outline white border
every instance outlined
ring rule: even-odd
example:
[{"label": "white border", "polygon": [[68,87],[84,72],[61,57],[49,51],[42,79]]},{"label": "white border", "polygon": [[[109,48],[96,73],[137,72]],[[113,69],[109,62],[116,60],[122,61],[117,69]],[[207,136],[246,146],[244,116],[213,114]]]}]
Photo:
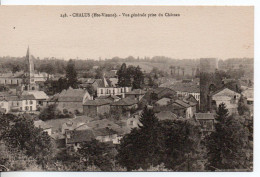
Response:
[{"label": "white border", "polygon": [[162,175],[165,177],[173,176],[178,177],[187,177],[191,176],[208,177],[224,176],[233,177],[238,177],[245,176],[249,177],[256,176],[260,176],[260,136],[260,111],[257,109],[260,105],[260,93],[257,91],[260,90],[260,69],[258,69],[260,66],[260,44],[259,40],[260,22],[260,0],[84,0],[18,0],[0,0],[1,5],[231,5],[238,6],[242,5],[251,6],[253,5],[255,8],[255,42],[254,46],[255,58],[255,71],[254,75],[255,79],[255,96],[254,111],[255,111],[254,120],[254,172],[216,172],[212,173],[206,172],[190,172],[192,173],[184,172],[158,172],[153,172],[146,173],[142,172],[136,173],[137,172],[126,173],[124,172],[120,173],[110,172],[112,173],[98,172],[90,172],[86,173],[82,172],[40,172],[35,173],[31,172],[12,172],[4,173],[0,174],[1,177],[36,177],[34,176],[47,177],[51,176],[60,177],[64,177],[77,176],[82,177],[88,175],[96,177],[104,176],[108,177],[121,176],[127,176],[125,177],[140,175],[147,177],[150,176],[155,176]]}]

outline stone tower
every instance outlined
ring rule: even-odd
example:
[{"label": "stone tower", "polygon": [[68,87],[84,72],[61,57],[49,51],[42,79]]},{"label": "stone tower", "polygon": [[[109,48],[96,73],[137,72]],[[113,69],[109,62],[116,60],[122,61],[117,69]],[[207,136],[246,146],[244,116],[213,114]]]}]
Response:
[{"label": "stone tower", "polygon": [[37,86],[34,79],[34,73],[35,73],[34,69],[34,65],[33,60],[30,54],[30,52],[29,45],[27,50],[26,57],[26,62],[27,66],[26,77],[26,85],[25,90],[36,90],[37,88]]}]

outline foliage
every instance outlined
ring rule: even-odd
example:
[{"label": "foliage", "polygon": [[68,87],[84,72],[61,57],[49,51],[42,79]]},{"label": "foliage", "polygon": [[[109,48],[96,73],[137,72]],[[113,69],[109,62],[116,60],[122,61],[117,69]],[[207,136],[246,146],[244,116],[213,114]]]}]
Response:
[{"label": "foliage", "polygon": [[48,134],[41,129],[34,126],[33,120],[24,118],[20,118],[14,121],[14,123],[10,125],[11,127],[4,137],[2,138],[9,144],[7,145],[11,148],[16,148],[22,151],[24,151],[26,156],[35,158],[39,164],[41,164],[44,168],[44,164],[52,158],[53,147],[52,143],[51,138]]},{"label": "foliage", "polygon": [[128,171],[131,170],[135,170],[141,168],[145,170],[152,166],[156,166],[161,163],[162,151],[163,147],[162,134],[160,131],[159,121],[155,116],[152,110],[145,107],[140,119],[142,126],[138,129],[136,128],[132,130],[130,134],[125,135],[122,140],[118,150],[118,154],[117,158],[118,162],[121,166],[126,167]]},{"label": "foliage", "polygon": [[44,121],[52,119],[56,119],[60,117],[58,116],[62,113],[57,109],[57,105],[55,104],[49,104],[51,105],[47,105],[47,107],[46,107],[40,112],[39,119],[43,120]]},{"label": "foliage", "polygon": [[111,161],[115,158],[112,157],[114,156],[110,149],[109,145],[105,143],[99,142],[98,140],[94,139],[93,140],[89,142],[85,142],[81,144],[81,146],[78,151],[80,158],[84,165],[88,167],[89,166],[96,166],[102,170],[103,171],[111,171],[113,167],[113,162]]},{"label": "foliage", "polygon": [[94,87],[92,85],[88,85],[87,84],[86,89],[91,96],[94,96],[96,93]]},{"label": "foliage", "polygon": [[67,87],[78,88],[77,72],[75,68],[75,62],[74,64],[73,60],[69,60],[69,62],[67,64],[66,71]]},{"label": "foliage", "polygon": [[143,72],[142,72],[140,67],[139,66],[135,67],[136,66],[131,66],[131,65],[127,67],[125,63],[123,63],[117,73],[118,77],[118,86],[123,87],[133,87],[133,89],[138,89],[143,87],[144,79],[144,77]]},{"label": "foliage", "polygon": [[203,147],[201,143],[201,133],[200,128],[198,124],[191,120],[176,120],[172,121],[168,120],[162,121],[162,126],[164,134],[165,140],[165,144],[164,161],[165,167],[174,171],[204,171],[204,166],[203,162],[204,158],[204,151]]},{"label": "foliage", "polygon": [[1,154],[0,161],[0,170],[4,165],[5,170],[12,171],[38,171],[43,170],[36,164],[36,160],[27,156],[21,151],[17,149],[8,147],[5,143],[4,141],[0,141],[0,150]]},{"label": "foliage", "polygon": [[239,115],[243,115],[247,113],[249,113],[250,109],[249,108],[245,102],[246,102],[246,99],[242,96],[241,96],[239,101],[238,104],[238,108],[237,108]]},{"label": "foliage", "polygon": [[240,122],[234,117],[228,115],[228,111],[224,103],[219,106],[217,113],[217,121],[215,125],[215,132],[213,132],[208,136],[206,138],[206,146],[208,151],[207,156],[208,154],[208,160],[207,169],[215,171],[215,170],[234,169],[246,169],[250,168],[250,160],[251,152],[249,144],[248,136],[248,132]]}]

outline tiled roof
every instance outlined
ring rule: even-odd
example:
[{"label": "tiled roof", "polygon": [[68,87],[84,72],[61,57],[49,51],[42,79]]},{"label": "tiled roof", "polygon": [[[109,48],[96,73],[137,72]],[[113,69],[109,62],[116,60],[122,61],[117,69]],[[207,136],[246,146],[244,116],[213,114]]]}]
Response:
[{"label": "tiled roof", "polygon": [[67,138],[67,142],[68,144],[79,143],[90,141],[95,138],[92,130],[71,130],[73,131],[68,131],[65,133],[70,134],[70,138]]},{"label": "tiled roof", "polygon": [[214,119],[214,114],[212,113],[195,113],[195,119],[213,119],[214,121],[215,117]]},{"label": "tiled roof", "polygon": [[30,95],[32,94],[28,95],[22,95],[21,98],[23,100],[35,100],[37,99],[33,96],[35,95]]},{"label": "tiled roof", "polygon": [[58,101],[61,102],[82,102],[83,100],[84,95],[88,92],[87,91],[83,89],[74,89],[70,88],[66,90],[63,90],[58,96]]},{"label": "tiled roof", "polygon": [[104,128],[102,128],[93,130],[95,136],[105,136],[117,134],[118,133],[114,130],[110,128],[106,127]]},{"label": "tiled roof", "polygon": [[60,132],[63,124],[66,122],[67,122],[71,119],[69,118],[65,118],[61,119],[53,119],[45,121],[45,123],[51,126],[52,126],[52,131],[55,132]]},{"label": "tiled roof", "polygon": [[158,113],[157,112],[156,117],[160,120],[171,120],[179,118],[178,117],[178,116],[170,111],[162,111]]},{"label": "tiled roof", "polygon": [[175,100],[174,102],[180,105],[181,105],[181,106],[186,108],[191,107],[191,105],[181,100]]},{"label": "tiled roof", "polygon": [[170,101],[172,99],[168,98],[163,98],[161,99],[156,102],[155,103],[155,104],[162,105],[167,105]]},{"label": "tiled roof", "polygon": [[35,99],[40,100],[45,100],[49,98],[45,92],[41,91],[27,91],[22,93],[24,94],[22,95],[26,95],[29,94],[34,95]]},{"label": "tiled roof", "polygon": [[143,95],[147,92],[141,89],[135,89],[133,90],[124,94],[128,95]]},{"label": "tiled roof", "polygon": [[98,106],[110,104],[112,101],[108,99],[97,99],[95,100],[87,100],[84,104],[84,105],[89,106]]},{"label": "tiled roof", "polygon": [[200,86],[193,82],[189,83],[177,83],[170,86],[169,87],[174,90],[177,91],[183,92],[194,93],[200,93]]},{"label": "tiled roof", "polygon": [[116,102],[111,103],[111,106],[130,106],[138,103],[138,101],[134,99],[128,98],[124,98]]},{"label": "tiled roof", "polygon": [[9,96],[4,98],[8,101],[20,101],[21,99],[17,96]]}]

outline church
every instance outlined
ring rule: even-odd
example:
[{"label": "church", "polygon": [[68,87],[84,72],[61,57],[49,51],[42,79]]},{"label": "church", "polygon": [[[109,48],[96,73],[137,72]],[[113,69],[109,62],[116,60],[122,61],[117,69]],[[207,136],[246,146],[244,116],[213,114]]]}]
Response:
[{"label": "church", "polygon": [[0,85],[4,85],[9,87],[12,88],[18,88],[20,92],[21,91],[24,91],[39,90],[39,83],[44,82],[50,77],[47,73],[40,73],[34,70],[34,64],[32,56],[31,57],[29,46],[28,47],[26,55],[26,59],[27,69],[24,71],[13,73],[12,72],[0,74]]}]

